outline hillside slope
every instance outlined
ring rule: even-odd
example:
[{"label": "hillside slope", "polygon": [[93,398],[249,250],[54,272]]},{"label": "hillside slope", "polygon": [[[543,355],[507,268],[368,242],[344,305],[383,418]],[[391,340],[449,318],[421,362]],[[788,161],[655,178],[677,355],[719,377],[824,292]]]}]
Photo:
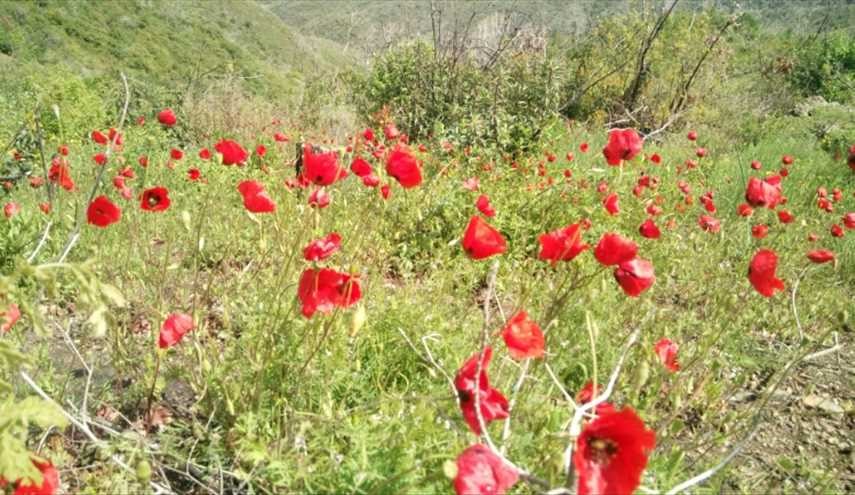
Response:
[{"label": "hillside slope", "polygon": [[4,1],[0,5],[0,64],[13,68],[33,64],[50,69],[63,68],[76,75],[87,77],[107,75],[114,78],[118,70],[125,70],[132,80],[137,80],[146,88],[154,87],[174,95],[195,81],[227,72],[238,75],[251,92],[279,99],[287,98],[302,87],[306,80],[328,69],[349,63],[349,57],[330,41],[303,37],[295,33],[276,16],[254,1],[240,0],[208,0],[201,2],[182,0],[121,0],[99,1],[70,0]]}]

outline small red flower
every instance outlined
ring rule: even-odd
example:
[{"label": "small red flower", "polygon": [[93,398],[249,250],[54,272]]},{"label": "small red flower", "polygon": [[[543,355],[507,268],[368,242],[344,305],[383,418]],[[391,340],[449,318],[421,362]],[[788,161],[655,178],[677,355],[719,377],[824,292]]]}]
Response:
[{"label": "small red flower", "polygon": [[756,160],[752,160],[751,164],[750,165],[753,170],[760,170],[762,167],[762,165],[760,161]]},{"label": "small red flower", "polygon": [[702,230],[712,233],[716,233],[720,231],[720,221],[712,216],[706,215],[701,215],[698,220],[698,224]]},{"label": "small red flower", "polygon": [[528,358],[538,358],[543,356],[545,352],[545,340],[541,329],[537,323],[529,318],[526,311],[522,310],[514,315],[507,323],[502,331],[502,335],[511,356],[515,359],[520,360]]},{"label": "small red flower", "polygon": [[308,203],[310,207],[322,209],[328,206],[331,200],[330,196],[323,187],[313,190],[308,199]]},{"label": "small red flower", "polygon": [[338,233],[332,232],[324,238],[314,240],[306,246],[303,251],[304,259],[308,261],[320,261],[326,259],[341,248],[341,237]]},{"label": "small red flower", "polygon": [[173,160],[180,160],[183,158],[184,154],[182,150],[176,148],[172,148],[170,151],[170,155]]},{"label": "small red flower", "polygon": [[658,165],[660,164],[662,159],[661,156],[657,153],[653,153],[650,157],[650,161]]},{"label": "small red flower", "polygon": [[253,213],[267,213],[274,212],[276,208],[275,203],[265,190],[263,185],[256,181],[248,180],[240,183],[237,188],[243,198],[244,207],[249,211]]},{"label": "small red flower", "polygon": [[491,204],[488,196],[481,194],[477,199],[475,204],[477,209],[485,216],[489,218],[495,216],[496,212]]},{"label": "small red flower", "polygon": [[267,149],[264,145],[260,144],[256,147],[255,153],[260,157],[264,157],[267,153]]},{"label": "small red flower", "polygon": [[188,179],[191,181],[198,181],[201,177],[201,173],[199,169],[195,168],[191,168],[187,171],[188,175]]},{"label": "small red flower", "polygon": [[600,263],[606,266],[617,265],[635,258],[638,248],[635,242],[631,240],[614,233],[608,233],[603,235],[594,250],[594,256]]},{"label": "small red flower", "polygon": [[141,155],[138,159],[138,163],[141,167],[145,168],[148,166],[149,160],[148,162],[148,157],[144,155]]},{"label": "small red flower", "polygon": [[249,157],[248,153],[240,144],[235,141],[226,139],[221,139],[214,147],[215,151],[219,153],[222,157],[222,161],[223,165],[242,165]]},{"label": "small red flower", "polygon": [[306,269],[301,276],[298,289],[298,296],[302,305],[302,314],[309,319],[317,311],[327,314],[333,311],[336,307],[345,308],[354,304],[361,299],[361,288],[357,278],[346,273],[341,273],[331,269]]},{"label": "small red flower", "polygon": [[386,170],[388,174],[393,177],[406,189],[415,187],[421,184],[422,180],[420,162],[416,159],[405,145],[398,145],[395,149],[391,151],[386,160]]},{"label": "small red flower", "polygon": [[754,256],[749,265],[748,276],[750,282],[757,292],[766,297],[771,297],[775,292],[784,290],[785,286],[783,281],[777,278],[776,274],[778,259],[777,255],[774,251],[767,249],[760,249]]},{"label": "small red flower", "polygon": [[663,365],[671,372],[676,372],[680,370],[680,366],[677,359],[677,355],[679,346],[668,338],[662,338],[654,345],[654,350]]},{"label": "small red flower", "polygon": [[87,222],[98,227],[104,228],[121,220],[121,209],[113,203],[105,196],[102,195],[95,198],[88,207],[87,212]]},{"label": "small red flower", "polygon": [[655,447],[655,433],[645,427],[644,423],[631,408],[626,407],[620,411],[614,410],[604,410],[593,420],[586,424],[577,440],[573,460],[578,477],[578,495],[606,494],[611,495],[631,495],[640,483],[640,477],[647,464],[649,452]]},{"label": "small red flower", "polygon": [[463,182],[463,188],[470,191],[474,191],[478,190],[480,185],[478,177],[470,177]]},{"label": "small red flower", "polygon": [[210,150],[206,148],[203,148],[199,150],[198,155],[200,159],[204,160],[208,160],[211,158],[211,154]]},{"label": "small red flower", "polygon": [[783,165],[791,165],[794,161],[793,157],[790,155],[783,155],[781,160]]},{"label": "small red flower", "polygon": [[616,267],[613,274],[616,280],[626,294],[631,297],[637,297],[655,283],[655,277],[653,265],[650,261],[639,258],[634,258],[630,260],[622,262]]},{"label": "small red flower", "polygon": [[164,211],[169,208],[171,203],[167,189],[161,186],[146,189],[141,196],[141,207],[143,210],[155,212]]},{"label": "small red flower", "polygon": [[737,213],[739,216],[746,217],[751,216],[753,213],[753,208],[751,208],[751,206],[746,203],[741,203],[737,208]]},{"label": "small red flower", "polygon": [[335,151],[331,151],[316,154],[310,144],[306,144],[303,149],[303,163],[305,167],[303,174],[312,182],[318,185],[329,185],[347,176],[348,174],[347,170],[339,165],[338,160],[338,156]]},{"label": "small red flower", "polygon": [[783,209],[777,212],[778,219],[781,223],[788,224],[794,221],[795,217],[789,210]]},{"label": "small red flower", "polygon": [[73,180],[72,180],[68,166],[63,163],[53,161],[47,178],[52,182],[59,184],[64,189],[68,191],[72,191],[76,188]]},{"label": "small red flower", "polygon": [[639,228],[639,232],[641,236],[650,239],[656,239],[660,238],[661,232],[660,230],[652,219],[649,218],[641,224]]},{"label": "small red flower", "polygon": [[843,229],[840,225],[836,224],[833,224],[830,229],[830,232],[833,237],[837,237],[838,238],[843,237],[845,233]]},{"label": "small red flower", "polygon": [[768,226],[764,224],[758,224],[753,226],[752,227],[752,237],[759,239],[765,238],[768,233]]},{"label": "small red flower", "polygon": [[610,131],[608,144],[604,147],[603,152],[608,164],[614,166],[620,165],[624,161],[631,160],[641,152],[642,148],[642,142],[640,137],[634,129],[619,129]]},{"label": "small red flower", "polygon": [[583,153],[587,153],[587,152],[589,149],[589,144],[586,142],[582,142],[579,147],[580,151]]},{"label": "small red flower", "polygon": [[842,222],[844,226],[848,229],[855,229],[855,212],[849,212],[842,217]]},{"label": "small red flower", "polygon": [[365,141],[369,142],[373,142],[375,139],[374,131],[370,128],[366,128],[363,132],[362,135]]},{"label": "small red flower", "polygon": [[93,160],[97,165],[102,166],[106,164],[108,160],[107,155],[104,153],[99,152],[92,157]]},{"label": "small red flower", "polygon": [[813,262],[819,264],[835,260],[835,256],[833,252],[827,249],[815,249],[817,250],[812,250],[807,253],[808,259]]},{"label": "small red flower", "polygon": [[373,174],[369,174],[362,177],[362,181],[365,186],[373,188],[376,187],[380,184],[380,178]]},{"label": "small red flower", "polygon": [[38,204],[41,211],[45,214],[49,214],[51,212],[52,206],[51,208],[51,203],[45,202],[43,202]]},{"label": "small red flower", "polygon": [[620,212],[619,203],[619,197],[617,193],[610,193],[603,201],[603,205],[607,212],[611,215],[616,215]]},{"label": "small red flower", "polygon": [[697,131],[691,130],[687,133],[687,139],[691,141],[696,141],[698,137]]},{"label": "small red flower", "polygon": [[192,317],[183,313],[172,313],[166,318],[161,327],[158,342],[158,347],[162,349],[170,348],[180,342],[187,333],[195,327]]},{"label": "small red flower", "polygon": [[380,188],[380,192],[381,196],[384,200],[388,200],[388,199],[391,195],[391,187],[387,184],[383,184]]},{"label": "small red flower", "polygon": [[702,158],[706,156],[707,152],[707,150],[706,149],[702,147],[698,147],[695,152],[696,152],[696,156],[699,158]]},{"label": "small red flower", "polygon": [[367,161],[360,157],[356,157],[352,162],[350,166],[351,171],[356,175],[360,177],[364,177],[369,175],[373,173],[373,170],[371,166]]},{"label": "small red flower", "polygon": [[58,153],[64,156],[68,156],[69,152],[69,149],[67,145],[60,145],[58,149]]},{"label": "small red flower", "polygon": [[94,130],[91,134],[91,140],[98,144],[103,145],[109,144],[108,137],[98,130]]},{"label": "small red flower", "polygon": [[539,255],[539,259],[552,261],[554,264],[558,261],[570,261],[590,247],[582,241],[580,223],[575,223],[559,229],[539,235],[539,240],[541,247]]},{"label": "small red flower", "polygon": [[486,447],[480,444],[476,444],[469,447],[460,454],[456,460],[457,474],[454,480],[454,488],[457,495],[503,495],[518,481],[519,475],[515,469],[507,464]]},{"label": "small red flower", "polygon": [[[492,355],[492,348],[488,346],[484,350],[483,354],[477,353],[471,356],[461,367],[456,374],[454,382],[464,419],[472,431],[476,434],[481,434],[482,430],[475,407],[475,391],[478,390],[478,400],[481,416],[486,427],[491,421],[507,418],[509,413],[509,404],[504,395],[496,389],[490,387],[487,371]],[[480,360],[480,373],[478,373],[479,362]]]},{"label": "small red flower", "polygon": [[394,123],[390,123],[385,126],[383,130],[385,136],[387,140],[392,140],[396,138],[401,134]]},{"label": "small red flower", "polygon": [[9,332],[20,318],[21,315],[19,307],[14,303],[10,303],[6,309],[0,312],[0,333],[5,333]]},{"label": "small red flower", "polygon": [[4,216],[8,219],[13,217],[19,213],[21,209],[19,204],[15,202],[9,202],[4,205]]},{"label": "small red flower", "polygon": [[170,108],[166,108],[158,113],[157,118],[160,123],[166,127],[172,127],[177,123],[177,119],[172,109]]},{"label": "small red flower", "polygon": [[274,140],[277,142],[287,142],[288,138],[285,134],[281,132],[278,132],[274,134]]},{"label": "small red flower", "polygon": [[746,201],[752,206],[757,207],[766,207],[771,209],[781,203],[782,197],[782,193],[780,184],[781,176],[775,175],[766,178],[762,180],[755,177],[750,178],[746,188],[745,197]]},{"label": "small red flower", "polygon": [[462,245],[468,256],[473,259],[478,260],[503,253],[507,250],[506,240],[501,233],[491,226],[479,216],[476,215],[471,217],[463,236]]},{"label": "small red flower", "polygon": [[54,495],[59,490],[61,485],[58,470],[49,462],[40,462],[33,460],[32,462],[41,473],[42,477],[41,483],[37,486],[29,480],[25,481],[21,480],[16,481],[13,495]]}]

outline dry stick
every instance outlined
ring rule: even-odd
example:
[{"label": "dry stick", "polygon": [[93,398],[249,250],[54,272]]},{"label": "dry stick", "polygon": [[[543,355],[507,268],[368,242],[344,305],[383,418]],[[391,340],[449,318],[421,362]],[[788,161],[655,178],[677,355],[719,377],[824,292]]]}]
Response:
[{"label": "dry stick", "polygon": [[[69,413],[64,409],[41,389],[25,371],[22,370],[18,373],[31,389],[45,401],[55,406],[61,414],[99,448],[106,448],[107,446],[104,441],[95,436],[86,423],[82,422]],[[125,471],[135,476],[137,472],[122,460],[117,454],[111,454],[110,459],[117,465]],[[155,494],[171,493],[171,491],[157,483],[150,481],[148,485],[153,489]]]},{"label": "dry stick", "polygon": [[501,449],[502,453],[505,453],[507,448],[507,441],[511,434],[511,414],[513,411],[515,406],[518,393],[526,377],[532,358],[526,359],[519,376],[512,390],[512,392],[508,407],[508,417],[505,419],[501,441]]},{"label": "dry stick", "polygon": [[799,342],[803,342],[805,337],[798,313],[796,302],[796,296],[799,285],[802,279],[809,267],[805,267],[802,271],[797,278],[793,286],[791,297],[791,304],[794,317],[799,335]]},{"label": "dry stick", "polygon": [[[126,76],[122,71],[120,74],[124,86],[125,94],[125,99],[116,134],[105,152],[105,157],[108,159],[121,134],[127,115],[130,97],[130,92]],[[66,244],[61,255],[57,260],[62,263],[79,240],[82,224],[82,215],[76,212],[76,216],[75,227]],[[91,204],[101,184],[105,172],[107,168],[107,164],[101,166],[96,176],[96,179],[91,190],[86,204]]]}]

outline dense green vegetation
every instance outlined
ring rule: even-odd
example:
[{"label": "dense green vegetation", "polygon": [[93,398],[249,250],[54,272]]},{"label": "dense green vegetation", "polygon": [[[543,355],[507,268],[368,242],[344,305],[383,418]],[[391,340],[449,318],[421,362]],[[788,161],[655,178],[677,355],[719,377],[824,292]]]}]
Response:
[{"label": "dense green vegetation", "polygon": [[[853,321],[855,293],[855,231],[841,227],[843,214],[855,211],[855,172],[847,162],[855,137],[853,5],[842,2],[782,9],[767,1],[681,2],[650,45],[634,92],[639,53],[663,12],[661,2],[439,2],[446,35],[432,38],[430,2],[184,1],[0,1],[0,197],[20,210],[0,217],[0,326],[14,302],[23,316],[0,340],[0,478],[38,477],[30,453],[52,461],[67,493],[450,493],[457,455],[478,440],[464,422],[450,378],[487,340],[494,350],[489,383],[514,400],[509,418],[487,428],[509,458],[553,488],[567,485],[563,454],[572,439],[569,401],[590,379],[602,384],[625,355],[610,403],[633,408],[657,437],[640,484],[649,493],[663,493],[740,449],[735,461],[690,492],[851,492]],[[345,167],[357,156],[367,159],[389,197],[354,176],[324,187],[295,187],[295,143],[303,139],[336,151]],[[591,251],[608,231],[631,238],[655,268],[656,283],[638,297],[628,297]],[[351,306],[304,318],[299,293],[302,272],[317,266],[358,275],[362,298]],[[467,258],[460,239],[482,193],[497,212],[486,218],[507,240],[507,251],[486,261]],[[523,362],[513,359],[499,331],[518,309],[525,309],[546,333],[546,356]],[[539,260],[540,234],[588,220],[581,239],[592,246],[570,262]],[[424,180],[417,188],[403,189],[384,167],[400,138],[383,134],[390,123],[406,134]],[[782,173],[786,204],[740,216],[748,179]],[[749,262],[761,248],[777,251],[784,290],[766,299],[747,280]],[[612,127],[632,127],[648,137],[637,157],[609,167],[602,153]],[[187,313],[195,327],[171,348],[158,349],[159,332],[169,314]],[[86,222],[91,198],[103,194],[122,209],[121,219],[103,229]],[[250,213],[237,185],[250,179],[262,183],[276,211]],[[321,262],[303,260],[303,247],[332,232],[341,234],[341,250]],[[223,138],[237,139],[250,154],[242,166],[222,166],[213,146]],[[679,372],[668,371],[653,348],[662,337],[678,344]],[[166,187],[171,204],[163,211],[146,211],[142,192],[154,186]],[[46,177],[48,168],[65,160],[76,187],[68,191]],[[121,126],[122,146],[93,143],[92,132]],[[834,262],[813,265],[805,254],[820,247],[834,252]],[[543,493],[544,486],[521,479],[511,493]],[[328,208],[312,208],[309,197],[322,189],[332,197]],[[610,215],[603,206],[607,193],[619,193],[620,213]],[[639,225],[655,219],[662,238],[643,238]],[[515,39],[499,52],[483,48],[482,40]],[[498,18],[528,34],[504,39]],[[158,124],[157,112],[174,107],[176,125]],[[703,214],[720,221],[720,229],[703,229]],[[796,216],[790,224],[780,220],[781,209]],[[372,127],[377,145],[363,136]],[[767,236],[751,235],[765,224]]]}]

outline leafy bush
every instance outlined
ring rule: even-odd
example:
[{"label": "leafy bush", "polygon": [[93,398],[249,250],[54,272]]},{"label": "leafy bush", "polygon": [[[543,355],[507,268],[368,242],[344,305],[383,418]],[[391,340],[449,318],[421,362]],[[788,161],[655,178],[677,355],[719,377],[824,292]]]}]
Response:
[{"label": "leafy bush", "polygon": [[845,103],[855,101],[855,36],[844,30],[837,30],[812,42],[802,43],[796,53],[791,68],[788,72],[788,81],[791,86],[806,96],[819,95],[830,101]]}]

